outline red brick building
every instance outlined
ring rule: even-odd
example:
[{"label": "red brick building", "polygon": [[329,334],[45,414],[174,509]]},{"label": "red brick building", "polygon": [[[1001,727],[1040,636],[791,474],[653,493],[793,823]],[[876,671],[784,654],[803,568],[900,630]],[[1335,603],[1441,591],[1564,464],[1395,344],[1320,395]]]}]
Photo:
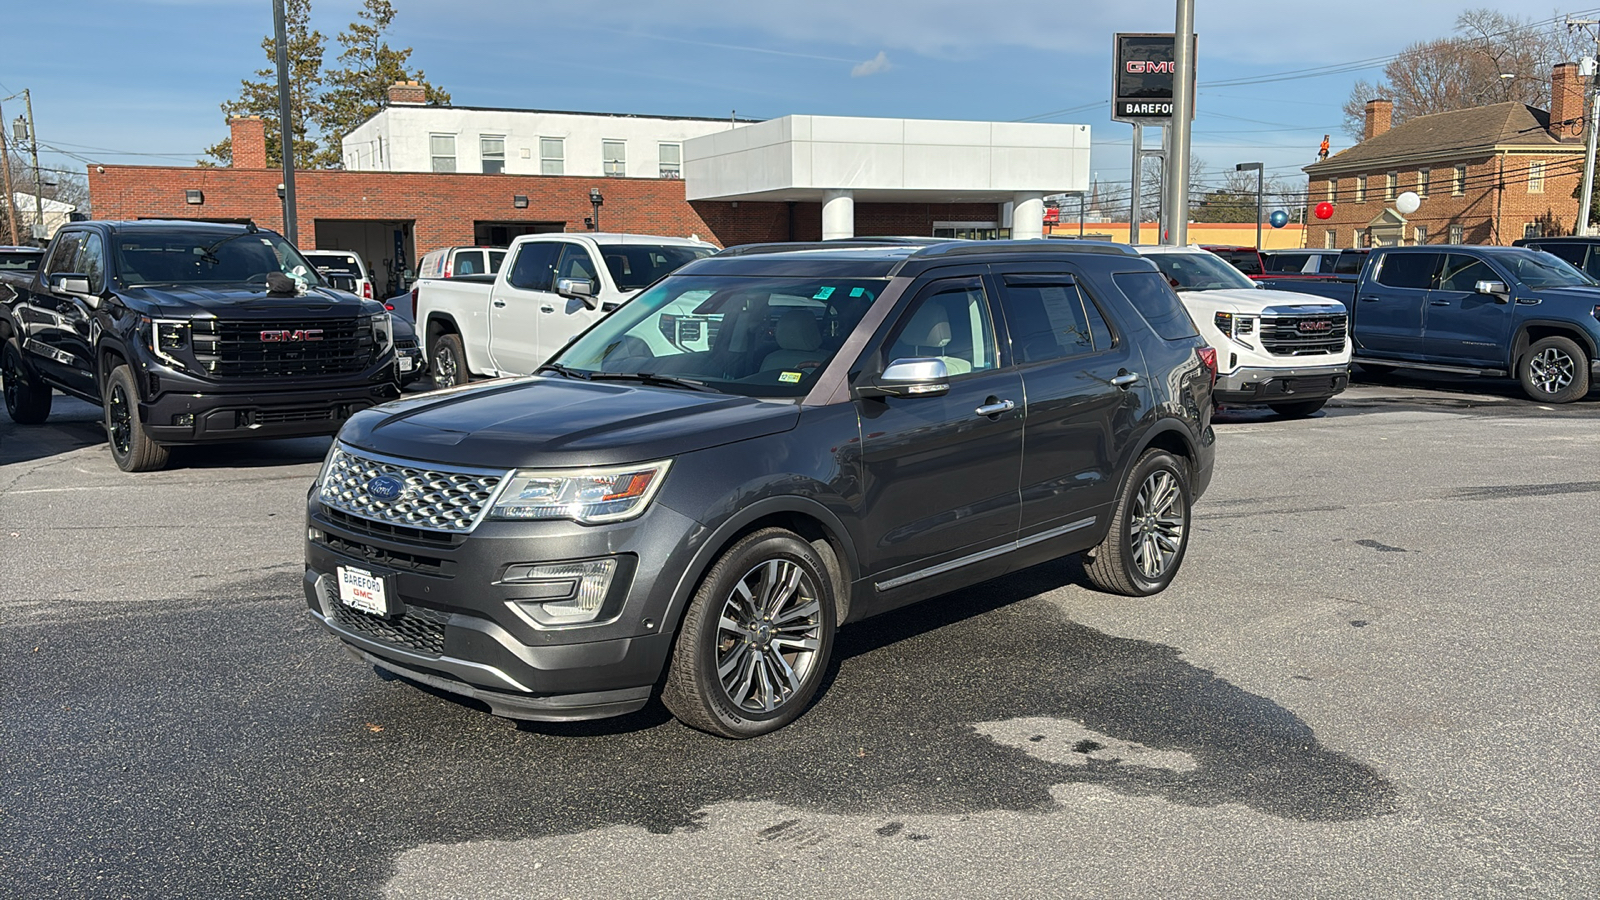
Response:
[{"label": "red brick building", "polygon": [[[1427,243],[1507,244],[1526,236],[1571,233],[1579,210],[1575,193],[1583,171],[1584,86],[1576,64],[1560,64],[1553,71],[1552,109],[1546,112],[1515,101],[1419,117],[1391,129],[1393,104],[1386,100],[1368,101],[1363,139],[1353,147],[1303,169],[1309,177],[1308,204],[1334,203],[1332,218],[1307,222],[1307,246],[1328,248]],[[1419,210],[1406,216],[1395,209],[1397,195],[1415,191],[1422,201]]]},{"label": "red brick building", "polygon": [[[684,180],[663,178],[365,172],[308,169],[295,174],[297,227],[301,248],[354,249],[364,256],[380,290],[394,291],[422,253],[450,245],[503,245],[516,235],[552,231],[582,231],[593,214],[589,191],[597,188],[603,197],[599,225],[601,230],[697,237],[722,246],[752,242],[821,239],[820,203],[686,201]],[[283,206],[277,190],[282,173],[267,167],[262,120],[244,117],[231,122],[235,164],[231,167],[90,166],[88,177],[92,208],[103,220],[155,218],[253,222],[283,232]],[[994,203],[861,203],[856,214],[861,235],[933,235],[936,221],[998,221],[1001,212]]]}]

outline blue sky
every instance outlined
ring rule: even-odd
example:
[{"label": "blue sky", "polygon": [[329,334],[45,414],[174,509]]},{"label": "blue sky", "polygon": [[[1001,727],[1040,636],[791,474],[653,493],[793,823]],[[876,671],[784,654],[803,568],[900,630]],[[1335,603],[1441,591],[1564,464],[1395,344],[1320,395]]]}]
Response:
[{"label": "blue sky", "polygon": [[[765,118],[797,113],[1089,124],[1094,138],[1092,170],[1107,185],[1128,179],[1131,128],[1108,120],[1113,33],[1173,30],[1173,0],[1122,0],[1118,2],[973,0],[676,0],[669,2],[550,0],[394,0],[398,13],[390,43],[415,48],[412,61],[462,105]],[[0,60],[0,97],[31,88],[37,125],[45,166],[82,171],[86,162],[189,165],[227,132],[217,105],[237,94],[238,81],[267,63],[258,43],[272,28],[270,0],[80,0],[67,7],[44,3],[12,4],[6,16],[10,40]],[[1344,147],[1340,108],[1357,78],[1375,79],[1385,58],[1414,41],[1443,36],[1464,4],[1439,0],[1348,0],[1332,5],[1196,0],[1200,93],[1192,149],[1215,177],[1242,161],[1263,161],[1271,173],[1297,178],[1325,132]],[[335,35],[353,19],[359,0],[313,0],[312,24],[328,38],[327,64],[336,62]],[[1490,3],[1511,14],[1539,18],[1600,8]],[[1280,77],[1318,67],[1338,67],[1335,75]],[[3,103],[8,122],[23,110],[20,97]],[[1248,78],[1263,83],[1223,85]]]}]

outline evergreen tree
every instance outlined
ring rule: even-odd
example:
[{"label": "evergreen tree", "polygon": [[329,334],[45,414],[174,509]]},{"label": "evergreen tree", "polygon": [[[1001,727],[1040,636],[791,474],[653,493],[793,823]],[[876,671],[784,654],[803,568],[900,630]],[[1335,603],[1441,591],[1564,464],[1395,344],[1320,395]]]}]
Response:
[{"label": "evergreen tree", "polygon": [[[310,128],[322,118],[321,94],[325,37],[310,27],[311,0],[286,0],[285,17],[292,133],[297,167],[317,165],[327,152]],[[282,166],[282,146],[277,85],[276,50],[274,35],[268,34],[261,45],[269,61],[267,67],[256,71],[256,80],[242,80],[240,97],[220,104],[226,121],[235,116],[258,115],[265,121],[267,162],[272,166]],[[229,165],[232,161],[231,138],[225,138],[205,151],[210,159],[201,161],[201,165]],[[339,150],[334,146],[333,153],[336,162]]]},{"label": "evergreen tree", "polygon": [[389,0],[365,0],[357,20],[336,37],[343,49],[337,57],[342,68],[327,74],[328,89],[323,96],[320,123],[328,145],[315,160],[315,165],[334,167],[341,163],[341,139],[385,105],[389,86],[400,81],[419,81],[425,88],[429,105],[449,105],[450,94],[427,82],[422,70],[409,71],[407,67],[412,48],[394,49],[384,40],[396,13]]}]

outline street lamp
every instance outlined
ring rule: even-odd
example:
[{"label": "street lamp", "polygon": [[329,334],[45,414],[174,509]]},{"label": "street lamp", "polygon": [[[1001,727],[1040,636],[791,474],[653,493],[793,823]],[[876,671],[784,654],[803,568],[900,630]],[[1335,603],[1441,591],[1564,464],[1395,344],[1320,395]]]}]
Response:
[{"label": "street lamp", "polygon": [[1258,253],[1262,246],[1262,211],[1264,188],[1264,166],[1260,161],[1236,164],[1236,172],[1255,171],[1258,177],[1256,204],[1256,248]]},{"label": "street lamp", "polygon": [[1079,190],[1062,192],[1062,196],[1073,196],[1077,198],[1079,209],[1079,238],[1085,237],[1085,212],[1086,192]]},{"label": "street lamp", "polygon": [[600,231],[600,208],[604,202],[602,194],[598,188],[591,188],[589,192],[589,198],[593,209],[592,226],[595,231]]},{"label": "street lamp", "polygon": [[284,227],[287,231],[288,216],[286,198],[287,192],[285,183],[279,183],[276,188],[276,192],[277,196],[280,201],[280,209]]}]

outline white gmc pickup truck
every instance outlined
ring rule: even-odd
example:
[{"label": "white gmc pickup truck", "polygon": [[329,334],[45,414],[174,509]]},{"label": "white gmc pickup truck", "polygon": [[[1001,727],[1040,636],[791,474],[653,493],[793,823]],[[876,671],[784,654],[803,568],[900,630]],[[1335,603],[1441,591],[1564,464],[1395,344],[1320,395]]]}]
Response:
[{"label": "white gmc pickup truck", "polygon": [[1141,246],[1134,249],[1155,263],[1184,303],[1201,334],[1217,352],[1216,403],[1228,406],[1266,406],[1287,419],[1313,415],[1332,397],[1348,387],[1352,348],[1345,305],[1322,297],[1279,290],[1266,290],[1220,257],[1200,247]]},{"label": "white gmc pickup truck", "polygon": [[472,376],[528,375],[575,336],[649,284],[686,263],[715,253],[716,246],[694,240],[643,235],[596,233],[551,233],[516,237],[507,251],[507,258],[495,274],[419,280],[412,295],[417,332],[423,336],[429,376],[437,388],[465,383]]}]

